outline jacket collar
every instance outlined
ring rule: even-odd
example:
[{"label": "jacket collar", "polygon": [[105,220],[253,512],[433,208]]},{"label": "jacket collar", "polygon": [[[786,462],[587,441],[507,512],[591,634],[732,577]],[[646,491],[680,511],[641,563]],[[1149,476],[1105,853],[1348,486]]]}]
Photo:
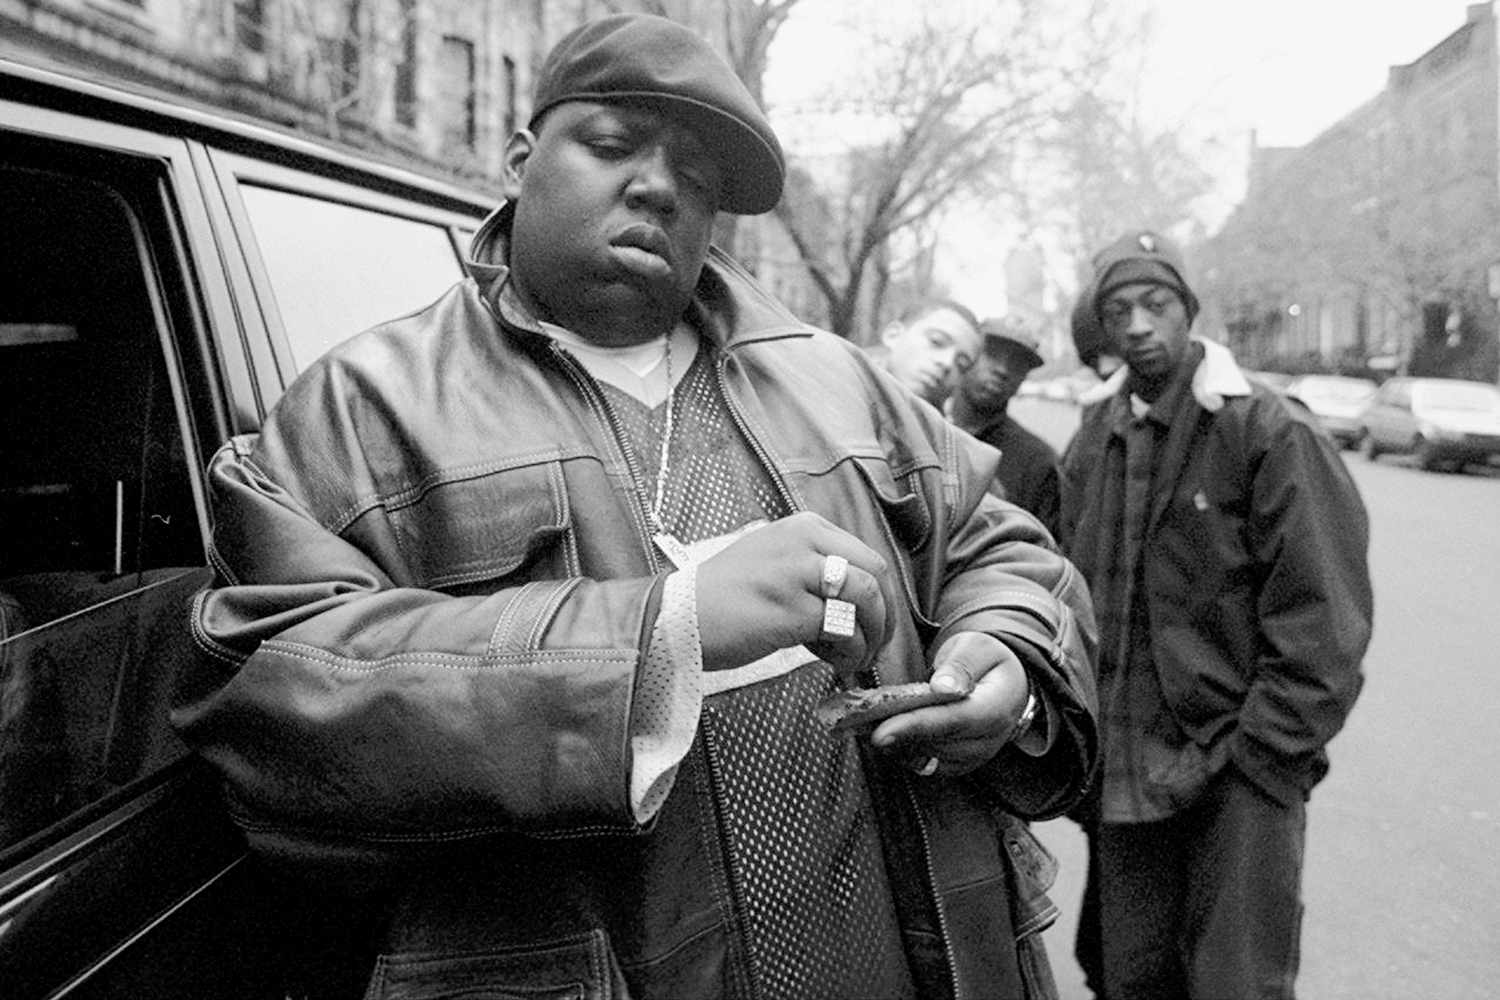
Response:
[{"label": "jacket collar", "polygon": [[[735,261],[716,247],[711,247],[686,318],[699,332],[724,348],[752,341],[811,336],[814,329],[796,318]],[[514,210],[512,202],[502,202],[483,222],[473,237],[464,263],[467,273],[473,278],[483,299],[505,325],[542,336],[540,322],[524,307],[511,284],[508,264],[510,227]]]},{"label": "jacket collar", "polygon": [[[1218,412],[1228,398],[1251,395],[1251,387],[1228,348],[1214,341],[1195,335],[1192,340],[1203,347],[1203,355],[1192,376],[1191,390],[1195,399],[1201,407],[1209,412]],[[1080,396],[1080,403],[1086,405],[1125,393],[1129,374],[1129,368],[1123,365],[1109,379]]]}]

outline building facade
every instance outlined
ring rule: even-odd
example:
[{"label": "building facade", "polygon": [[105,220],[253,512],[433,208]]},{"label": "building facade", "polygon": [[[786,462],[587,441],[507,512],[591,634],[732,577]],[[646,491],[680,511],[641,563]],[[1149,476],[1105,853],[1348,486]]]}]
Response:
[{"label": "building facade", "polygon": [[1446,375],[1495,381],[1500,374],[1496,296],[1500,294],[1500,63],[1497,59],[1497,26],[1492,2],[1468,5],[1464,24],[1410,64],[1391,67],[1385,89],[1305,145],[1294,149],[1253,147],[1247,195],[1208,246],[1206,274],[1231,344],[1252,367],[1292,371],[1312,370]]},{"label": "building facade", "polygon": [[517,126],[525,123],[534,76],[548,49],[563,33],[592,16],[622,10],[650,10],[687,23],[723,50],[725,17],[712,15],[725,4],[693,0],[622,3],[617,0],[91,0],[0,0],[0,56],[173,93],[190,100],[324,137],[378,155],[490,185],[498,178],[505,142]]}]

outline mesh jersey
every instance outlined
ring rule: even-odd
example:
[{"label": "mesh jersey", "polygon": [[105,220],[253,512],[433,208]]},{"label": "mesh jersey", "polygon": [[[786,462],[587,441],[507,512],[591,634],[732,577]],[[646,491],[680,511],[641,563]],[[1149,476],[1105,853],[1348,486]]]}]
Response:
[{"label": "mesh jersey", "polygon": [[[700,727],[690,752],[710,776],[719,806],[713,838],[736,910],[734,932],[750,969],[749,995],[757,998],[909,997],[915,994],[897,929],[886,872],[857,747],[850,739],[832,737],[814,720],[813,709],[836,685],[829,665],[815,661],[782,676],[706,697]],[[790,513],[780,493],[741,435],[718,385],[711,351],[702,348],[677,388],[661,518],[665,530],[687,544],[735,532],[752,521],[777,519]],[[641,475],[643,496],[653,497],[666,418],[665,405],[650,409],[625,392],[600,383]]]}]

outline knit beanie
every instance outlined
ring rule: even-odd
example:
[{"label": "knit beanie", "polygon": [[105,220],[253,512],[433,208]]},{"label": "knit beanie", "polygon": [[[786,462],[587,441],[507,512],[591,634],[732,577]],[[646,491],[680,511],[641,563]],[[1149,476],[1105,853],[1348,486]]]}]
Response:
[{"label": "knit beanie", "polygon": [[1134,229],[1124,234],[1094,256],[1094,293],[1092,299],[1092,309],[1096,316],[1103,300],[1115,289],[1131,283],[1155,283],[1171,288],[1183,301],[1190,325],[1199,311],[1199,302],[1184,278],[1186,270],[1181,252],[1171,241],[1152,231]]},{"label": "knit beanie", "polygon": [[1082,291],[1073,306],[1070,316],[1070,331],[1077,356],[1082,364],[1093,367],[1099,355],[1111,349],[1111,341],[1095,310],[1093,287],[1088,287]]}]

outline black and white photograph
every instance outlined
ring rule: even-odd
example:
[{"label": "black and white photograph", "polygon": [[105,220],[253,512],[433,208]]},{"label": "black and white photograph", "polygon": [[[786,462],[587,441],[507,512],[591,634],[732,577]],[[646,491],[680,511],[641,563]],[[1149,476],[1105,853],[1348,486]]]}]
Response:
[{"label": "black and white photograph", "polygon": [[1500,669],[1500,5],[1430,0],[0,0],[0,997],[16,1000],[1489,1000],[1500,989]]}]

